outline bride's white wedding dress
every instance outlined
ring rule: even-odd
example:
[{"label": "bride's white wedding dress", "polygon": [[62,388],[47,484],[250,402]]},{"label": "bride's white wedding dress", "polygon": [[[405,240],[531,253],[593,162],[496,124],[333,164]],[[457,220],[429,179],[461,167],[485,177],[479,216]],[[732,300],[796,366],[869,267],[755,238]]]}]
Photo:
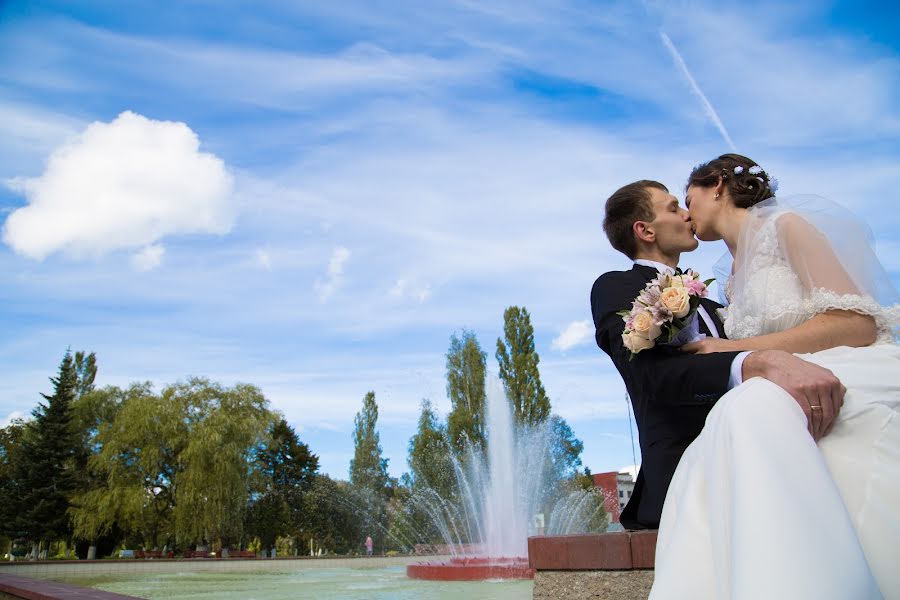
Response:
[{"label": "bride's white wedding dress", "polygon": [[799,357],[834,371],[848,390],[833,431],[816,444],[807,432],[807,419],[795,401],[781,388],[762,378],[753,378],[722,397],[710,413],[701,434],[683,455],[667,493],[658,537],[655,580],[650,599],[803,599],[816,600],[877,598],[900,599],[900,354],[892,332],[900,320],[899,307],[883,303],[890,285],[872,253],[860,258],[860,239],[832,242],[833,231],[826,237],[808,225],[817,219],[797,220],[797,214],[773,202],[752,211],[741,233],[731,301],[725,325],[729,338],[738,339],[786,330],[830,309],[852,310],[874,316],[879,329],[878,342],[866,348],[839,347]]}]

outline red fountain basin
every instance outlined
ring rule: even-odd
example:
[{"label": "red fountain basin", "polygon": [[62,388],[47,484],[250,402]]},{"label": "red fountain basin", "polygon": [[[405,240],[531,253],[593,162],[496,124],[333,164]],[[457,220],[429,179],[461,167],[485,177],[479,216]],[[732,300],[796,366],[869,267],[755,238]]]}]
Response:
[{"label": "red fountain basin", "polygon": [[534,579],[534,570],[529,568],[528,559],[524,557],[458,557],[445,562],[435,563],[427,562],[407,565],[407,576],[414,579],[446,581],[469,581],[495,579]]}]

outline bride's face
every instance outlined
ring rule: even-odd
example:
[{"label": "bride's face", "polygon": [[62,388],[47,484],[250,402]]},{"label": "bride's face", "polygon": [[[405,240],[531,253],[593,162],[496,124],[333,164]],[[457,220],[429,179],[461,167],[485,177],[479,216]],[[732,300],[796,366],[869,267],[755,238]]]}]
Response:
[{"label": "bride's face", "polygon": [[687,188],[686,199],[686,204],[688,208],[696,237],[703,241],[712,241],[722,239],[716,228],[716,218],[724,203],[721,198],[716,198],[715,186],[707,188],[696,186],[691,186]]}]

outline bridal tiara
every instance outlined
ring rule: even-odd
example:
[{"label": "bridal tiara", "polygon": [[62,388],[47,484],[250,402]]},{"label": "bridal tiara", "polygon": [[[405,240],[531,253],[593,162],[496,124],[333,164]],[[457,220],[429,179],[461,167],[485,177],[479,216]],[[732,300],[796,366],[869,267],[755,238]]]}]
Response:
[{"label": "bridal tiara", "polygon": [[[764,170],[758,165],[753,165],[748,169],[748,173],[755,176],[762,183],[766,183],[765,179],[759,176]],[[768,176],[768,185],[773,194],[778,190],[778,182],[776,178],[772,176]],[[744,171],[744,167],[739,165],[734,167],[733,171],[734,175],[741,175]]]}]

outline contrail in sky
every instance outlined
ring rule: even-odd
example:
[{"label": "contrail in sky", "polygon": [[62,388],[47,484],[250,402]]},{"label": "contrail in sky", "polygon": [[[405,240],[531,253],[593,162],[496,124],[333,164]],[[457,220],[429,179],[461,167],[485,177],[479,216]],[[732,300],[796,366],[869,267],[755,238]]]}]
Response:
[{"label": "contrail in sky", "polygon": [[664,31],[660,30],[660,35],[664,44],[672,56],[677,65],[689,83],[693,91],[701,101],[706,112],[720,132],[722,136],[733,152],[738,152],[730,136],[713,107],[700,88],[692,76],[680,54],[669,37]]}]

